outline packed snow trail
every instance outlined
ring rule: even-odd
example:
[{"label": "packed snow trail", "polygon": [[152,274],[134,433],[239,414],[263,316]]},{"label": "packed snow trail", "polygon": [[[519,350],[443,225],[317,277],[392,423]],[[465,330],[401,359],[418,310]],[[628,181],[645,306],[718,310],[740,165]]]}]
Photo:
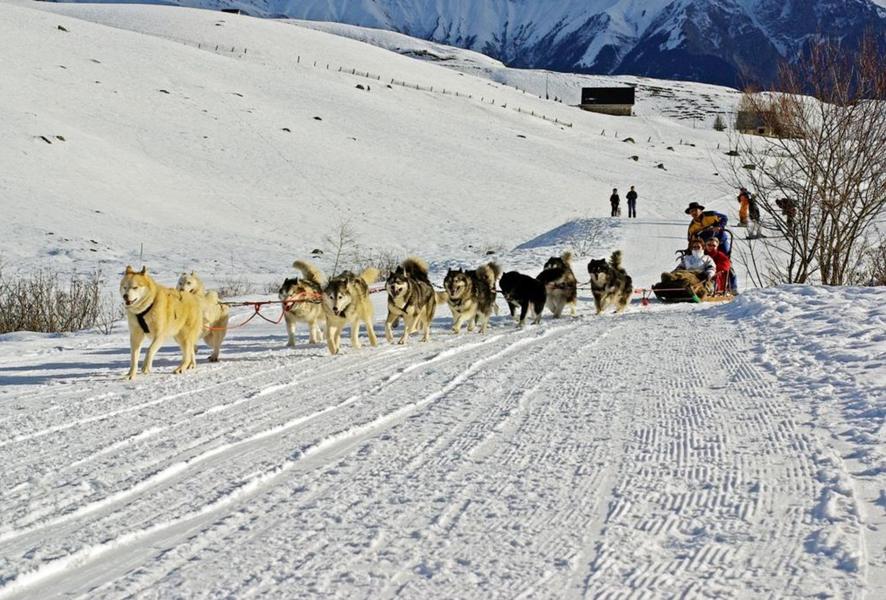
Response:
[{"label": "packed snow trail", "polygon": [[[2,505],[0,595],[43,598],[64,593],[104,597],[136,595],[277,595],[288,589],[301,596],[368,597],[589,597],[651,592],[663,595],[728,595],[742,592],[783,597],[823,592],[841,595],[862,585],[860,533],[832,552],[810,552],[809,541],[845,535],[851,521],[834,531],[809,514],[824,489],[813,458],[825,452],[797,397],[747,359],[753,340],[716,311],[679,308],[614,316],[567,318],[518,331],[502,316],[487,335],[451,336],[440,318],[432,343],[368,348],[329,358],[321,346],[281,350],[284,334],[232,336],[221,363],[179,378],[165,373],[176,357],[164,351],[155,374],[124,384],[126,347],[80,351],[72,362],[5,360],[0,372],[20,377],[23,402],[17,409],[5,402],[0,427],[0,458],[6,466]],[[27,379],[54,376],[59,385],[32,386]]]}]

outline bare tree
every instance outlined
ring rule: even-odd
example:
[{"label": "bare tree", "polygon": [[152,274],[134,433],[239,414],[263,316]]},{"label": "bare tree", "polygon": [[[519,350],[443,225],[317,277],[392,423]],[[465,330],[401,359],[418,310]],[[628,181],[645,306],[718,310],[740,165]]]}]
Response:
[{"label": "bare tree", "polygon": [[731,183],[754,191],[768,237],[750,244],[745,259],[752,277],[758,285],[817,282],[829,285],[842,285],[852,281],[877,233],[877,223],[886,207],[886,60],[880,50],[886,40],[868,35],[854,53],[845,51],[832,41],[814,45],[798,62],[781,66],[777,93],[746,93],[739,108],[752,111],[762,123],[768,137],[736,135],[732,143],[739,155],[731,159]]},{"label": "bare tree", "polygon": [[327,236],[324,241],[334,249],[334,254],[333,265],[331,271],[331,277],[336,277],[339,273],[339,269],[343,264],[347,258],[347,254],[353,252],[356,244],[356,235],[351,225],[349,220],[344,219],[340,221],[335,232]]}]

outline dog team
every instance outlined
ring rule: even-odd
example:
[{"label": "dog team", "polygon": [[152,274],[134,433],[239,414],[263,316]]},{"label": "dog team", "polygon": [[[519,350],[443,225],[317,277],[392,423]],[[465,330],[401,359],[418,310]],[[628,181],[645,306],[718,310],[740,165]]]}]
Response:
[{"label": "dog team", "polygon": [[[545,306],[558,318],[567,307],[575,317],[578,282],[572,270],[570,251],[550,258],[536,278],[514,271],[503,273],[494,261],[472,270],[450,269],[444,278],[442,291],[436,291],[428,278],[428,264],[419,258],[409,257],[387,275],[385,282],[388,312],[385,322],[385,337],[389,343],[394,343],[394,330],[403,320],[403,331],[397,343],[406,344],[412,333],[421,332],[423,341],[429,340],[432,321],[438,305],[448,303],[453,319],[452,332],[459,335],[464,325],[469,332],[478,327],[481,333],[486,332],[492,312],[497,312],[496,295],[501,291],[518,326],[522,328],[528,315],[534,325],[539,323]],[[175,289],[160,286],[143,268],[138,272],[127,266],[120,287],[129,326],[131,358],[127,379],[135,379],[141,346],[148,337],[150,342],[142,367],[142,373],[149,374],[156,351],[167,338],[174,338],[182,350],[182,362],[173,372],[180,373],[196,367],[196,344],[201,337],[211,349],[210,362],[218,362],[221,344],[227,332],[229,308],[214,291],[207,291],[196,273],[182,273]],[[302,322],[308,326],[310,344],[319,343],[324,332],[328,350],[333,355],[339,352],[343,328],[350,326],[351,346],[360,348],[360,326],[365,325],[370,345],[377,346],[369,288],[381,275],[378,269],[371,266],[358,275],[348,271],[327,280],[319,269],[306,261],[297,260],[292,265],[302,276],[285,279],[279,290],[288,336],[288,346],[296,346],[296,324]],[[614,303],[617,313],[626,309],[633,291],[632,281],[621,265],[621,251],[615,251],[609,259],[590,260],[587,267],[597,315]]]}]

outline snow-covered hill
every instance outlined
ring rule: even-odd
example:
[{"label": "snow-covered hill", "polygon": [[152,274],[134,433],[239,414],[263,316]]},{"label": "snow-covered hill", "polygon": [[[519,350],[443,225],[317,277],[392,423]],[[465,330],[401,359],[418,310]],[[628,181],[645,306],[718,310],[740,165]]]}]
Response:
[{"label": "snow-covered hill", "polygon": [[[595,115],[521,91],[544,86],[544,73],[495,71],[511,86],[489,81],[487,68],[477,77],[288,23],[167,7],[116,6],[6,3],[7,42],[0,105],[4,112],[0,203],[7,217],[0,224],[7,270],[49,263],[84,270],[98,265],[115,272],[121,264],[145,262],[164,273],[199,267],[213,281],[243,276],[262,288],[299,256],[331,247],[326,240],[346,220],[366,251],[420,254],[472,261],[491,249],[508,249],[574,218],[608,216],[611,189],[637,185],[645,218],[683,221],[682,208],[692,199],[734,214],[733,191],[716,174],[728,137],[709,128],[716,110],[732,110],[738,95],[722,88],[651,81],[635,120]],[[552,77],[552,89],[575,102],[582,77]],[[94,21],[66,20],[65,13]]]},{"label": "snow-covered hill", "polygon": [[[438,309],[430,342],[351,349],[334,358],[299,335],[300,346],[286,349],[283,325],[252,324],[230,330],[218,364],[208,364],[202,348],[197,371],[173,377],[174,347],[161,350],[152,375],[125,382],[129,339],[123,322],[110,333],[0,335],[0,598],[253,597],[353,598],[358,597],[879,597],[886,588],[884,428],[886,299],[881,289],[786,288],[748,291],[726,306],[644,306],[636,299],[625,314],[595,317],[586,290],[581,290],[578,315],[519,330],[501,313],[487,334],[451,335],[448,309]],[[639,116],[628,119],[582,113],[567,104],[584,77],[511,70],[477,55],[375,31],[374,46],[293,23],[170,7],[0,2],[0,254],[4,273],[103,269],[112,288],[126,263],[145,265],[165,284],[183,270],[198,270],[212,285],[247,280],[256,297],[291,273],[291,261],[323,248],[318,264],[329,270],[332,238],[346,221],[363,255],[428,258],[436,284],[447,268],[495,259],[505,268],[535,273],[547,257],[571,248],[580,280],[587,260],[621,248],[636,285],[648,287],[685,241],[686,203],[693,199],[735,216],[734,193],[718,174],[728,137],[709,128],[713,112],[731,110],[737,95],[725,88],[640,79]],[[639,220],[609,218],[608,195],[633,183],[639,191]],[[377,330],[386,302],[374,294]],[[233,325],[245,322],[250,309],[234,309]],[[545,83],[563,103],[541,98]]]},{"label": "snow-covered hill", "polygon": [[552,0],[501,0],[494,2],[466,2],[462,0],[298,0],[172,0],[179,5],[212,8],[234,7],[259,16],[284,16],[320,21],[331,21],[398,31],[413,36],[472,49],[500,59],[511,66],[603,74],[629,74],[740,86],[749,83],[769,83],[774,79],[779,60],[796,58],[808,41],[826,33],[851,48],[866,30],[886,33],[886,11],[870,0],[810,0],[786,2],[779,0]]}]

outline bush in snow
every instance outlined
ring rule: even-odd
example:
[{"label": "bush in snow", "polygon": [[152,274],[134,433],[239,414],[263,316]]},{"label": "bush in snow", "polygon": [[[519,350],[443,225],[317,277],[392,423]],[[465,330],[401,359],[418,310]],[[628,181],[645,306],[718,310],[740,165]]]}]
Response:
[{"label": "bush in snow", "polygon": [[73,274],[67,277],[53,271],[41,270],[26,276],[7,276],[0,266],[0,333],[28,331],[52,333],[77,331],[97,327],[101,332],[109,333],[113,323],[122,317],[122,310],[116,297],[103,291],[106,283],[100,272],[83,275]]}]

